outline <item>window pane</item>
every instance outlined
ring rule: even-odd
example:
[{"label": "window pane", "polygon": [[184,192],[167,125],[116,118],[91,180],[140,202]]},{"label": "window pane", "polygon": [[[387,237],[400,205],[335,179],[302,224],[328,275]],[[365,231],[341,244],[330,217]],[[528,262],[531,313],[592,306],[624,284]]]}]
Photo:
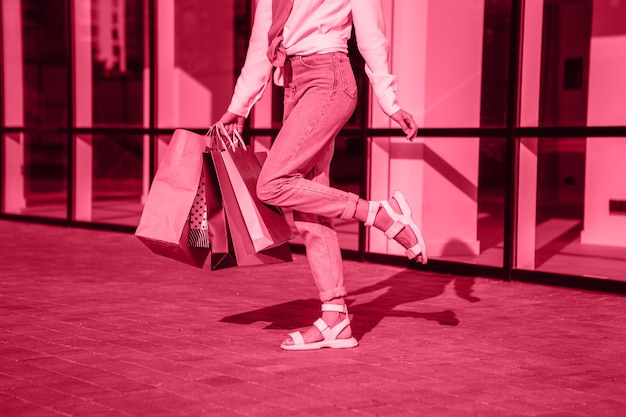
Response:
[{"label": "window pane", "polygon": [[137,135],[128,136],[110,135],[93,135],[93,180],[92,221],[120,225],[137,226],[142,209],[143,177],[143,158],[145,150],[143,136]]},{"label": "window pane", "polygon": [[69,58],[67,43],[67,5],[65,0],[52,0],[43,2],[36,0],[2,1],[2,22],[4,90],[4,114],[6,126],[62,126],[67,124],[68,95],[67,85]]},{"label": "window pane", "polygon": [[216,122],[227,107],[233,92],[235,76],[235,57],[239,61],[246,48],[241,46],[241,38],[248,38],[244,31],[235,29],[235,25],[247,25],[247,3],[240,0],[230,0],[214,2],[208,8],[206,0],[173,0],[166,2],[156,2],[157,12],[157,104],[157,126],[167,128],[185,126],[197,128],[205,128]]},{"label": "window pane", "polygon": [[95,0],[88,2],[75,0],[75,23],[76,43],[74,57],[76,110],[75,115],[76,124],[81,127],[120,125],[133,126],[147,126],[149,105],[148,80],[149,74],[148,67],[147,24],[146,20],[148,0],[126,0],[122,1],[102,0]]},{"label": "window pane", "polygon": [[[449,1],[415,1],[395,2],[387,0],[383,2],[388,36],[391,41],[391,62],[393,71],[398,77],[398,97],[400,105],[413,114],[419,127],[460,127],[503,126],[506,120],[506,101],[508,85],[508,66],[511,1],[482,0],[455,2],[453,8]],[[380,109],[373,96],[371,127],[396,127]]]},{"label": "window pane", "polygon": [[525,2],[524,15],[522,74],[522,96],[521,126],[578,126],[625,125],[626,116],[623,110],[623,99],[626,89],[626,1],[584,0],[580,1],[547,1]]},{"label": "window pane", "polygon": [[[518,244],[518,267],[524,269],[625,280],[626,260],[626,245],[623,238],[626,234],[626,184],[623,180],[626,174],[622,156],[626,153],[626,138],[539,138],[536,155],[537,177],[536,195],[531,193],[532,188],[525,187],[525,194],[520,194],[520,200],[536,200],[536,210],[525,210],[524,227],[534,223],[531,236],[521,232]],[[533,164],[526,159],[527,166]]]},{"label": "window pane", "polygon": [[504,138],[480,138],[478,193],[478,211],[477,234],[480,245],[480,252],[478,256],[469,262],[492,266],[502,266],[504,245],[505,198],[506,176],[505,154],[506,144]]},{"label": "window pane", "polygon": [[66,136],[53,134],[27,134],[18,133],[5,135],[4,139],[3,184],[3,213],[63,219],[67,217],[67,155]]},{"label": "window pane", "polygon": [[[373,138],[371,144],[370,159],[369,198],[375,200],[387,199],[395,189],[401,190],[411,205],[414,219],[421,229],[427,244],[429,257],[436,259],[501,266],[503,250],[504,177],[504,140],[499,138],[484,139],[465,137],[461,138],[423,138],[410,143],[403,138]],[[376,230],[369,230],[369,252],[404,255],[404,249],[397,243],[387,240],[383,234]]]},{"label": "window pane", "polygon": [[[361,194],[361,183],[364,176],[364,152],[363,141],[360,137],[344,136],[339,136],[336,140],[335,153],[331,163],[330,178],[331,186],[346,191],[359,195]],[[334,224],[337,232],[341,249],[358,251],[359,233],[359,222],[355,220],[343,220],[337,219]]]}]

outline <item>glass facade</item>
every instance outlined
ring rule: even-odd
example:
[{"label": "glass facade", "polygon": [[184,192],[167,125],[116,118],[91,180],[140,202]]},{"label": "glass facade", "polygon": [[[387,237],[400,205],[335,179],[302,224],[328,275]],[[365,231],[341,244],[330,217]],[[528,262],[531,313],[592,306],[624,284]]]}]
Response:
[{"label": "glass facade", "polygon": [[147,0],[98,0],[96,1],[73,1],[74,39],[74,119],[76,127],[124,126],[149,127],[148,107],[150,102],[149,79],[149,28]]},{"label": "glass facade", "polygon": [[[398,98],[403,108],[413,114],[420,127],[418,140],[408,144],[395,124],[381,111],[370,89],[356,41],[350,41],[350,55],[360,91],[357,109],[338,138],[331,173],[331,184],[370,199],[385,199],[395,188],[404,190],[429,245],[430,269],[519,279],[602,282],[626,282],[626,184],[623,157],[626,153],[626,25],[626,0],[475,0],[460,2],[449,0],[382,0],[391,48],[391,68],[398,78]],[[155,169],[175,127],[203,131],[217,119],[228,104],[239,69],[243,64],[256,0],[227,0],[207,6],[205,0],[3,0],[1,7],[0,187],[2,217],[135,230]],[[355,222],[337,222],[341,245],[347,254],[359,259],[403,262],[401,247]],[[282,120],[282,89],[272,85],[253,109],[245,134],[257,151],[269,150]]]},{"label": "glass facade", "polygon": [[4,167],[5,177],[4,186],[3,213],[61,219],[66,218],[68,194],[67,185],[68,168],[67,147],[65,136],[56,134],[35,133],[31,134],[15,133],[3,135],[5,155],[22,156],[18,158],[5,160]]},{"label": "glass facade", "polygon": [[[547,1],[541,2],[526,2],[522,11],[524,24],[520,85],[518,202],[517,206],[516,267],[522,270],[626,281],[626,215],[619,208],[626,197],[626,184],[621,159],[625,152],[624,141],[626,115],[623,111],[623,98],[626,88],[626,1],[593,0],[581,1]],[[612,137],[603,136],[608,131],[612,132]]]}]

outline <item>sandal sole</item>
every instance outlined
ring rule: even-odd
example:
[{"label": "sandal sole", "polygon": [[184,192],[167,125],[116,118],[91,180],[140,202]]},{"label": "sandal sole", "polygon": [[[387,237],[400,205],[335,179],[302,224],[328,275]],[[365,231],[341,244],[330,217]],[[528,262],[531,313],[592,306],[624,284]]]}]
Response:
[{"label": "sandal sole", "polygon": [[315,350],[324,349],[322,348],[339,349],[352,348],[358,346],[358,341],[353,337],[346,339],[337,339],[329,341],[322,341],[303,344],[291,345],[280,345],[281,348],[285,350],[296,351]]}]

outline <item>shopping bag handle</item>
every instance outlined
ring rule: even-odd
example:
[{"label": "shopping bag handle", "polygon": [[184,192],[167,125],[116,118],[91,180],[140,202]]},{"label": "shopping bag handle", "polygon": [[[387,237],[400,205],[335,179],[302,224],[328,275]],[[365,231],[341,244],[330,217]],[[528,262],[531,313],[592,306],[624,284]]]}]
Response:
[{"label": "shopping bag handle", "polygon": [[236,140],[236,141],[245,151],[247,148],[247,147],[240,133],[235,129],[233,132],[233,136]]},{"label": "shopping bag handle", "polygon": [[228,143],[233,151],[235,151],[235,145],[234,143],[228,134],[222,122],[218,122],[209,128],[209,132],[213,134],[214,137],[218,138],[222,146],[223,147],[219,148],[214,140],[212,149],[217,150],[226,150],[228,147],[224,138],[226,138]]},{"label": "shopping bag handle", "polygon": [[216,138],[217,139],[219,139],[224,149],[226,148],[226,146],[221,135],[217,133],[217,129],[216,125],[211,125],[204,136],[207,138],[207,143],[210,142],[210,146],[209,144],[206,146],[212,150],[217,150],[219,149]]},{"label": "shopping bag handle", "polygon": [[[222,122],[218,122],[209,128],[207,135],[212,134],[217,137],[220,141],[222,145],[222,149],[225,150],[227,149],[227,145],[224,139],[225,137],[233,152],[236,152],[236,147],[241,147],[245,150],[247,149],[246,145],[243,139],[238,131],[234,130],[232,137],[229,135]],[[214,140],[213,145],[213,149],[216,149],[215,142]]]},{"label": "shopping bag handle", "polygon": [[207,131],[204,136],[205,138],[205,145],[207,149],[211,149],[214,147],[215,143],[213,130],[214,128],[212,125]]}]

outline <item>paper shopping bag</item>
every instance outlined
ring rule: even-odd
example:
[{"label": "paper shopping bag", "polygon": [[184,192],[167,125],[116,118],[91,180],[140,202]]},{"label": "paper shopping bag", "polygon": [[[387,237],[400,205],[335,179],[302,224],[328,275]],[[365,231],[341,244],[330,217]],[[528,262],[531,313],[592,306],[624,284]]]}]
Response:
[{"label": "paper shopping bag", "polygon": [[189,247],[190,212],[195,199],[198,193],[199,183],[203,174],[203,166],[204,162],[203,153],[210,142],[210,137],[178,128],[174,133],[159,166],[147,197],[135,235],[154,253],[177,260],[196,267],[202,267],[209,253],[209,248]]},{"label": "paper shopping bag", "polygon": [[[203,153],[205,172],[205,194],[207,225],[209,240],[211,244],[211,251],[205,267],[215,270],[237,266],[234,250],[226,221],[226,217],[224,209],[222,196],[220,190],[214,165],[211,159],[206,157],[207,153]],[[212,129],[208,133],[210,134],[214,133]]]},{"label": "paper shopping bag", "polygon": [[268,249],[260,250],[255,249],[242,213],[237,202],[237,198],[228,182],[221,182],[219,172],[224,176],[225,167],[222,159],[211,152],[206,154],[207,166],[209,161],[215,170],[221,192],[222,202],[226,216],[227,234],[227,252],[218,251],[214,247],[211,256],[212,269],[220,269],[214,263],[221,262],[225,267],[232,266],[232,261],[238,266],[246,266],[270,264],[292,261],[291,248],[288,242],[277,244]]},{"label": "paper shopping bag", "polygon": [[188,243],[190,247],[203,248],[210,249],[210,243],[208,227],[208,216],[206,200],[206,190],[207,186],[205,177],[207,176],[202,174],[195,199],[194,200],[190,211],[189,220],[189,234]]},{"label": "paper shopping bag", "polygon": [[[257,253],[252,246],[251,241],[245,238],[245,230],[235,226],[243,221],[236,213],[229,217],[226,213],[227,201],[231,201],[230,197],[225,197],[221,192],[215,165],[210,153],[206,153],[204,166],[206,171],[206,198],[208,231],[211,244],[211,252],[205,266],[209,266],[212,271],[230,267],[260,265],[292,261],[291,249],[288,243]],[[215,126],[209,130],[209,135],[215,135]],[[212,140],[217,139],[213,136]]]},{"label": "paper shopping bag", "polygon": [[230,146],[214,146],[224,142],[216,140],[211,153],[216,169],[217,176],[223,196],[225,193],[224,189],[228,188],[228,194],[233,195],[233,201],[225,205],[227,216],[235,205],[241,213],[246,231],[252,242],[253,247],[257,252],[277,246],[294,238],[293,232],[281,210],[260,201],[256,194],[256,185],[262,165],[251,147],[246,147],[241,137],[235,134],[236,145],[231,139]]}]

